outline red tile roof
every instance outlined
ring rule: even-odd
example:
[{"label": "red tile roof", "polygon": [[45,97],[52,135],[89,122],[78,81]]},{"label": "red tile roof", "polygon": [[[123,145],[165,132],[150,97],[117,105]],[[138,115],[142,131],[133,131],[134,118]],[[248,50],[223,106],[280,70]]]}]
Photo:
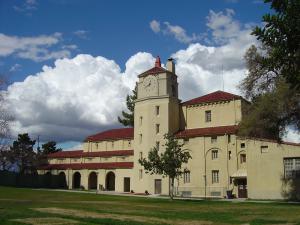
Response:
[{"label": "red tile roof", "polygon": [[63,151],[52,153],[47,155],[48,158],[78,158],[82,156],[83,150],[75,150],[71,151]]},{"label": "red tile roof", "polygon": [[139,75],[137,76],[140,77],[141,77],[153,74],[157,74],[166,72],[169,71],[161,67],[154,67],[146,71]]},{"label": "red tile roof", "polygon": [[51,164],[42,166],[38,169],[44,170],[59,169],[57,170],[73,169],[77,170],[82,169],[118,169],[116,168],[125,169],[129,169],[133,168],[133,162],[110,162],[106,163],[81,163],[61,164]]},{"label": "red tile roof", "polygon": [[176,135],[177,138],[189,138],[203,136],[219,135],[230,134],[234,134],[237,132],[238,128],[238,126],[234,125],[230,126],[222,126],[216,127],[202,128],[188,129],[181,131],[179,131]]},{"label": "red tile roof", "polygon": [[201,96],[197,98],[192,99],[182,103],[182,105],[191,105],[205,103],[211,102],[226,101],[236,99],[240,99],[243,97],[226,92],[222,91],[217,91],[203,96]]},{"label": "red tile roof", "polygon": [[87,141],[96,141],[109,140],[128,139],[133,139],[134,133],[134,129],[132,128],[122,128],[118,129],[114,129],[101,132],[94,135],[89,136],[84,140]]},{"label": "red tile roof", "polygon": [[154,74],[163,73],[169,71],[161,67],[161,63],[160,58],[158,55],[155,62],[155,66],[152,68],[146,71],[139,75],[137,76],[139,77],[148,76],[146,75]]},{"label": "red tile roof", "polygon": [[88,152],[83,152],[82,150],[79,150],[75,151],[64,151],[53,153],[48,155],[48,158],[70,158],[89,157],[102,157],[121,156],[129,156],[134,154],[134,151],[132,150],[122,150],[106,151]]}]

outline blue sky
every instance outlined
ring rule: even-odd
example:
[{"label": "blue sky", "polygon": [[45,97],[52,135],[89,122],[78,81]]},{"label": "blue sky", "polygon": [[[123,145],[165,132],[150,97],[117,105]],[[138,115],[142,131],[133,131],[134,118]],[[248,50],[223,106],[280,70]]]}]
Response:
[{"label": "blue sky", "polygon": [[[156,0],[148,1],[103,1],[91,0],[87,1],[77,0],[69,1],[65,0],[59,1],[33,1],[32,8],[26,9],[27,5],[26,1],[0,0],[0,32],[9,36],[32,37],[43,35],[51,35],[58,32],[62,34],[63,41],[50,47],[52,51],[57,51],[65,45],[76,45],[78,49],[70,51],[70,58],[80,53],[86,53],[95,56],[99,55],[115,60],[124,70],[124,65],[128,58],[137,52],[142,51],[149,52],[155,55],[159,54],[164,59],[168,57],[174,52],[186,46],[170,36],[162,35],[156,35],[149,27],[149,22],[153,20],[164,21],[184,27],[188,34],[202,34],[207,32],[206,20],[209,10],[220,11],[229,8],[235,10],[235,18],[242,23],[260,23],[262,15],[268,11],[268,6],[257,1],[236,1],[232,0],[194,1],[160,1]],[[53,59],[37,62],[27,59],[18,58],[14,55],[0,58],[2,72],[8,72],[17,63],[21,67],[9,75],[12,81],[22,80],[29,74],[34,74],[41,70],[42,65],[53,65]]]},{"label": "blue sky", "polygon": [[[160,55],[163,63],[171,56],[176,59],[176,68],[179,80],[179,93],[182,101],[222,89],[224,82],[224,91],[243,95],[236,85],[244,78],[247,71],[244,64],[243,55],[252,44],[257,44],[257,40],[249,34],[255,25],[261,25],[261,17],[269,10],[269,6],[258,0],[237,0],[183,1],[176,0],[168,1],[117,1],[49,0],[0,0],[0,72],[6,76],[10,84],[5,93],[8,108],[15,119],[12,125],[12,135],[27,132],[35,139],[39,134],[41,141],[55,140],[63,147],[81,148],[78,144],[88,135],[107,129],[120,126],[116,118],[125,108],[125,97],[133,89],[138,74],[153,66],[155,56]],[[289,140],[295,141],[299,140],[299,135],[294,133],[289,136]]]}]

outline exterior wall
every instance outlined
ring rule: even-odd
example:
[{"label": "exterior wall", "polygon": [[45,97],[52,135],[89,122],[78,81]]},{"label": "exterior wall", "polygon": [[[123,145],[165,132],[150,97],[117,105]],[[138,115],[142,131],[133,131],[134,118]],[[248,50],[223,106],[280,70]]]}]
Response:
[{"label": "exterior wall", "polygon": [[[190,182],[185,184],[182,176],[177,183],[177,188],[179,192],[183,192],[188,195],[197,196],[201,197],[206,196],[222,197],[226,195],[226,191],[234,189],[233,185],[230,181],[230,176],[236,172],[238,168],[238,163],[236,138],[235,135],[231,135],[230,142],[228,142],[228,135],[224,135],[220,136],[217,136],[217,141],[212,143],[211,137],[201,137],[191,138],[185,141],[184,147],[190,151],[192,158],[185,167],[186,169],[190,171]],[[219,183],[212,183],[212,170],[219,170]],[[212,150],[218,150],[218,157],[215,159],[212,158]],[[230,159],[229,158],[229,152],[231,152]]]},{"label": "exterior wall", "polygon": [[[248,151],[247,150],[248,159],[247,163],[248,183],[248,194],[249,198],[256,199],[280,199],[284,197],[281,194],[283,190],[283,186],[282,179],[284,175],[284,168],[283,159],[286,157],[300,157],[300,146],[295,146],[275,143],[263,141],[255,140],[247,140],[246,143]],[[268,152],[264,153],[261,152],[261,146],[268,146]]]},{"label": "exterior wall", "polygon": [[[190,129],[196,128],[213,127],[219,126],[236,125],[241,121],[242,115],[241,104],[242,106],[241,100],[234,100],[232,101],[210,103],[199,105],[186,106],[182,106],[183,118],[184,121],[181,122],[181,126],[185,126],[185,128]],[[205,119],[205,111],[211,110],[211,121],[206,123]]]},{"label": "exterior wall", "polygon": [[84,152],[91,152],[104,151],[123,150],[130,150],[132,149],[134,144],[132,139],[122,139],[120,140],[109,140],[93,142],[84,142],[83,147]]}]

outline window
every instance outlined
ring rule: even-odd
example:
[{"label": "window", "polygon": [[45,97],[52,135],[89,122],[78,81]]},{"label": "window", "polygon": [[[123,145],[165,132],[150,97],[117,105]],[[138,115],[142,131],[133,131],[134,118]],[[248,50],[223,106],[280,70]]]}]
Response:
[{"label": "window", "polygon": [[242,163],[246,163],[246,154],[240,154],[240,161],[241,165]]},{"label": "window", "polygon": [[139,121],[139,125],[142,126],[143,118],[144,117],[140,116]]},{"label": "window", "polygon": [[160,125],[158,124],[156,124],[156,134],[158,134],[160,129]]},{"label": "window", "polygon": [[216,143],[217,141],[217,136],[212,136],[211,139],[211,143]]},{"label": "window", "polygon": [[241,143],[240,146],[241,148],[245,148],[245,143]]},{"label": "window", "polygon": [[209,111],[205,111],[205,122],[211,122],[211,110],[207,110]]},{"label": "window", "polygon": [[218,158],[218,150],[212,150],[212,158],[213,160]]},{"label": "window", "polygon": [[139,159],[142,160],[143,158],[143,152],[139,152]]},{"label": "window", "polygon": [[261,146],[261,153],[267,153],[268,151],[268,146]]},{"label": "window", "polygon": [[189,142],[189,138],[184,138],[183,140],[183,144],[188,144]]},{"label": "window", "polygon": [[190,171],[185,171],[183,175],[184,181],[184,183],[190,183]]},{"label": "window", "polygon": [[300,177],[300,158],[287,158],[285,159],[284,160],[284,174],[285,178],[293,178]]},{"label": "window", "polygon": [[142,134],[140,134],[139,137],[139,142],[141,145],[142,141]]},{"label": "window", "polygon": [[143,170],[141,168],[139,171],[139,179],[141,180],[143,177]]},{"label": "window", "polygon": [[231,157],[231,151],[229,151],[228,154],[228,158],[230,161]]},{"label": "window", "polygon": [[160,145],[160,142],[158,140],[156,143],[156,148],[159,152]]},{"label": "window", "polygon": [[175,85],[172,85],[172,96],[175,97],[176,95],[176,90]]},{"label": "window", "polygon": [[94,144],[96,145],[96,149],[98,149],[98,143]]},{"label": "window", "polygon": [[228,143],[232,142],[231,141],[231,135],[229,133],[227,137],[228,139]]},{"label": "window", "polygon": [[160,107],[158,106],[156,106],[156,115],[158,116],[160,113]]},{"label": "window", "polygon": [[212,183],[219,183],[219,170],[212,170]]}]

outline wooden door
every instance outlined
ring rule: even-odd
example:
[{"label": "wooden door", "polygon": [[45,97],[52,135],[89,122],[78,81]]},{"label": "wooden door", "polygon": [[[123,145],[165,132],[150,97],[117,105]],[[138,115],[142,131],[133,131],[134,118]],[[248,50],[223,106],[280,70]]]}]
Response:
[{"label": "wooden door", "polygon": [[130,192],[130,177],[124,177],[124,192]]},{"label": "wooden door", "polygon": [[155,194],[161,194],[161,179],[155,179]]},{"label": "wooden door", "polygon": [[247,180],[245,179],[240,179],[237,181],[238,189],[238,197],[241,198],[247,198]]}]

